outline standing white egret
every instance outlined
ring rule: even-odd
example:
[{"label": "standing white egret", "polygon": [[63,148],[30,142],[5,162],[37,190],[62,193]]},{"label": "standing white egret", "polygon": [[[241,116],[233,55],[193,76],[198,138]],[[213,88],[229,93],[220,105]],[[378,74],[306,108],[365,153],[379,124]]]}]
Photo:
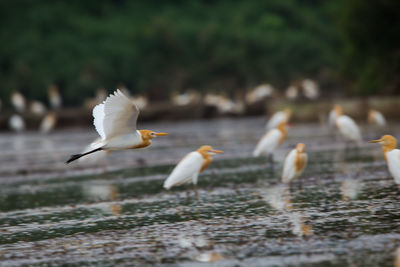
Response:
[{"label": "standing white egret", "polygon": [[46,108],[44,104],[42,102],[35,100],[30,102],[30,112],[35,115],[37,116],[41,116],[46,113]]},{"label": "standing white egret", "polygon": [[307,98],[313,100],[319,97],[319,88],[317,84],[317,83],[310,79],[306,79],[302,81],[301,85],[303,89],[303,95]]},{"label": "standing white egret", "polygon": [[279,111],[273,114],[269,120],[266,126],[266,129],[272,129],[277,127],[280,123],[284,122],[288,123],[290,119],[292,112],[290,108],[287,108],[282,111]]},{"label": "standing white egret", "polygon": [[286,122],[281,122],[278,126],[278,127],[270,130],[261,138],[253,152],[253,156],[257,157],[262,155],[266,156],[270,156],[272,161],[272,154],[275,149],[285,140],[287,133],[286,126]]},{"label": "standing white egret", "polygon": [[284,164],[282,176],[282,182],[287,183],[288,183],[295,178],[299,177],[303,172],[307,164],[308,157],[306,152],[305,151],[305,144],[301,143],[299,143],[287,156],[285,159]]},{"label": "standing white egret", "polygon": [[57,121],[57,117],[55,113],[56,112],[49,112],[42,120],[39,128],[42,133],[49,133],[55,126]]},{"label": "standing white egret", "polygon": [[153,137],[169,135],[166,133],[160,133],[149,130],[136,130],[136,124],[139,113],[139,110],[135,104],[119,90],[117,90],[106,99],[103,103],[96,106],[93,110],[94,124],[97,131],[101,137],[100,141],[92,144],[93,150],[85,153],[73,155],[70,158],[66,163],[69,163],[81,157],[97,151],[104,150],[108,151],[117,150],[137,149],[146,147],[151,145]]},{"label": "standing white egret", "polygon": [[26,102],[25,98],[21,93],[17,92],[13,92],[11,96],[11,102],[15,109],[19,112],[24,112],[26,108]]},{"label": "standing white egret", "polygon": [[370,124],[374,124],[380,126],[384,126],[386,125],[386,121],[385,118],[382,113],[374,109],[370,109],[368,115],[368,121]]},{"label": "standing white egret", "polygon": [[57,86],[53,85],[51,85],[48,90],[48,95],[50,104],[53,109],[57,109],[61,107],[62,103],[62,99],[58,89]]},{"label": "standing white egret", "polygon": [[394,179],[396,184],[400,185],[400,150],[396,149],[397,145],[397,141],[396,138],[391,135],[385,135],[380,138],[381,139],[369,141],[369,143],[379,143],[382,145],[382,149],[385,160],[388,166],[390,172]]},{"label": "standing white egret", "polygon": [[208,167],[212,160],[212,155],[219,153],[223,153],[223,151],[213,149],[213,147],[208,145],[204,145],[197,150],[190,153],[185,156],[177,165],[169,176],[165,181],[164,186],[165,189],[170,189],[171,187],[187,183],[193,182],[196,196],[198,198],[197,187],[198,174]]},{"label": "standing white egret", "polygon": [[25,123],[23,119],[20,115],[16,114],[15,114],[11,116],[9,120],[9,126],[13,131],[20,132],[25,130]]},{"label": "standing white egret", "polygon": [[343,115],[343,112],[341,106],[337,105],[335,108],[336,112],[336,118],[335,122],[337,127],[344,138],[351,141],[359,143],[361,142],[361,134],[359,128],[353,119],[346,115]]}]

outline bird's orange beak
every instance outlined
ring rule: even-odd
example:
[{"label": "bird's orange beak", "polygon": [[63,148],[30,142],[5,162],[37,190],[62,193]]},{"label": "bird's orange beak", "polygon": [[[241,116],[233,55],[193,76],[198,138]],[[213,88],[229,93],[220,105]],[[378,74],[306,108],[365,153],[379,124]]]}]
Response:
[{"label": "bird's orange beak", "polygon": [[211,152],[216,153],[224,153],[224,151],[220,150],[213,150],[215,149],[211,150]]},{"label": "bird's orange beak", "polygon": [[377,139],[379,140],[373,140],[367,142],[369,143],[379,143],[384,141],[381,139]]},{"label": "bird's orange beak", "polygon": [[161,133],[155,132],[154,134],[157,136],[165,136],[169,134],[167,133]]}]

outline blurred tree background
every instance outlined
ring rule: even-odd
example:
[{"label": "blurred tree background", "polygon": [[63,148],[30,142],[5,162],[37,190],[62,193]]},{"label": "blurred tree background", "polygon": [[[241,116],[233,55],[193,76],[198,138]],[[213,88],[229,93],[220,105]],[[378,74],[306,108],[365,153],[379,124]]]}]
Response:
[{"label": "blurred tree background", "polygon": [[325,88],[349,88],[352,94],[394,93],[400,87],[400,51],[398,44],[400,25],[397,13],[400,8],[398,0],[367,1],[357,0],[324,1],[320,0],[252,0],[222,0],[126,1],[122,0],[106,1],[83,1],[18,0],[0,2],[1,37],[0,56],[0,98],[7,101],[11,90],[21,90],[27,97],[46,100],[48,86],[53,83],[59,86],[67,104],[79,105],[100,86],[112,90],[119,84],[125,84],[132,93],[145,93],[153,99],[166,99],[172,92],[193,88],[204,91],[212,90],[232,94],[237,90],[251,87],[262,82],[268,82],[279,88],[285,88],[290,82],[307,77],[332,85]]}]

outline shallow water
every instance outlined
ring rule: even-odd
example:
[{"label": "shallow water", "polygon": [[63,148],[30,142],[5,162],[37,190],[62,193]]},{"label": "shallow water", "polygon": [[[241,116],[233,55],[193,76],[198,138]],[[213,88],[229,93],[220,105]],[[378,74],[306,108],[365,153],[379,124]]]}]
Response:
[{"label": "shallow water", "polygon": [[[64,165],[68,155],[79,152],[96,137],[94,130],[79,130],[59,131],[44,137],[35,133],[27,133],[23,135],[0,134],[0,209],[0,264],[5,266],[29,264],[35,265],[68,263],[78,265],[143,265],[147,264],[164,265],[196,266],[208,261],[217,266],[247,265],[256,266],[345,266],[393,266],[400,243],[400,192],[388,173],[379,147],[365,142],[359,147],[346,147],[344,142],[327,128],[316,124],[297,125],[289,131],[288,138],[275,154],[273,166],[264,158],[251,158],[251,153],[258,139],[264,132],[264,121],[260,118],[248,118],[190,122],[141,124],[141,128],[145,128],[168,132],[170,136],[157,138],[149,150],[117,152],[108,155],[99,154],[85,161]],[[190,185],[166,191],[162,188],[163,181],[173,168],[175,163],[188,152],[206,143],[226,152],[217,156],[211,165],[199,178],[199,201],[194,200]],[[306,143],[309,156],[309,165],[301,178],[287,187],[279,182],[284,155],[299,141]],[[383,132],[377,128],[363,127],[365,141],[380,136]],[[387,131],[399,136],[400,128],[396,125]],[[191,198],[186,199],[186,189],[190,190]]]}]

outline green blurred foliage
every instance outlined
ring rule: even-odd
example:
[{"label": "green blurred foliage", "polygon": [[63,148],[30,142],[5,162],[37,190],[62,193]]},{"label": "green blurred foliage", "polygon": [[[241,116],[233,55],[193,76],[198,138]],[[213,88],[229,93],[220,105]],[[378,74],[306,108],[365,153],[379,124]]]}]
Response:
[{"label": "green blurred foliage", "polygon": [[[378,70],[384,62],[380,54],[382,47],[375,47],[375,41],[365,39],[370,30],[379,32],[384,25],[384,21],[375,26],[377,14],[369,9],[375,4],[363,4],[363,0],[337,1],[307,0],[263,0],[243,1],[223,0],[125,1],[121,0],[107,1],[81,1],[19,0],[0,2],[0,35],[2,42],[0,49],[0,98],[7,99],[11,90],[20,90],[29,97],[43,100],[47,99],[47,88],[52,82],[58,85],[68,105],[79,105],[99,87],[104,87],[111,91],[122,82],[134,93],[145,93],[153,99],[166,99],[172,92],[193,88],[204,91],[223,91],[228,93],[264,82],[269,82],[279,87],[285,86],[292,81],[306,77],[317,78],[329,76],[339,80],[335,75],[343,61],[342,54],[355,59],[346,62],[345,71],[350,81],[354,78],[360,88],[366,93],[373,92],[375,87],[388,79]],[[364,86],[366,80],[378,69],[374,86]],[[365,17],[365,21],[358,21],[354,18],[366,16],[366,10],[371,12],[371,17]],[[398,64],[390,51],[383,56]],[[388,33],[382,31],[383,42],[387,45]],[[376,54],[367,59],[364,54],[372,51]],[[336,23],[338,18],[346,17],[340,26]],[[342,39],[346,40],[346,53],[341,50],[343,46]],[[354,64],[361,64],[363,68],[354,68]],[[389,66],[395,74],[398,70],[393,66]],[[344,16],[338,14],[345,7]],[[365,41],[371,46],[363,46]],[[368,29],[363,28],[367,23]]]},{"label": "green blurred foliage", "polygon": [[343,61],[343,73],[352,84],[354,94],[366,95],[380,93],[398,93],[400,89],[400,18],[399,14],[400,8],[400,1],[394,0],[369,1],[361,0],[345,0],[343,7],[343,13],[342,30],[345,42]]}]

